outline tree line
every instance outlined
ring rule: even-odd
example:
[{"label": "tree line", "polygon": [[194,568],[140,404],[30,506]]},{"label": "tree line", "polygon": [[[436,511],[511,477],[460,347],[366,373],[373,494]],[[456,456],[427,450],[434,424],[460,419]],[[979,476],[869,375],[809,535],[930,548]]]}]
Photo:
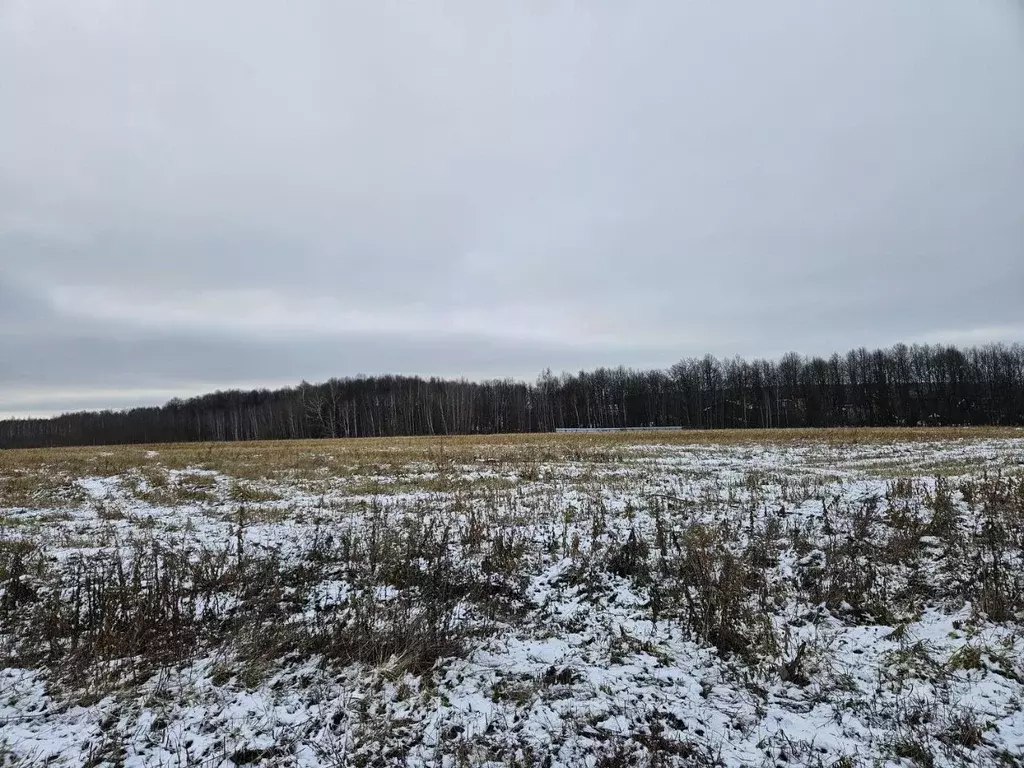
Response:
[{"label": "tree line", "polygon": [[704,357],[681,360],[666,371],[605,368],[557,376],[546,370],[535,383],[507,380],[476,382],[392,375],[338,379],[274,390],[220,391],[155,407],[71,413],[47,419],[0,420],[1,448],[201,441],[540,432],[566,427],[682,426],[695,429],[931,425],[1024,425],[1024,346],[995,344],[975,347],[900,344],[886,349],[859,349],[825,358],[788,353],[779,360]]}]

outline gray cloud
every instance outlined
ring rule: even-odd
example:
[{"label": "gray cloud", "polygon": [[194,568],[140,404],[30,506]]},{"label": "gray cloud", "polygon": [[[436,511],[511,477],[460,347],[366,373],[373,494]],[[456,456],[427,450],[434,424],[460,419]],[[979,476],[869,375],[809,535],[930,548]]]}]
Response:
[{"label": "gray cloud", "polygon": [[150,3],[11,0],[0,10],[0,412],[47,412],[82,406],[120,406],[202,389],[384,371],[480,377],[615,364],[665,367],[686,354],[821,352],[904,340],[978,342],[1024,338],[1024,10],[1012,0],[919,0],[810,5],[793,0],[764,3],[441,3]]}]

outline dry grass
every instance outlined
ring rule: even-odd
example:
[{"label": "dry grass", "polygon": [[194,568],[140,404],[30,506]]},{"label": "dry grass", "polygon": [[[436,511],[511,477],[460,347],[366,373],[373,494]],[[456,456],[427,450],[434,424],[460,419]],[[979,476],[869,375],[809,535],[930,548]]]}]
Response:
[{"label": "dry grass", "polygon": [[[632,446],[663,446],[864,445],[1023,437],[1023,429],[1006,427],[975,427],[967,428],[882,428],[759,430],[700,430],[672,432],[632,432],[544,434],[517,434],[472,436],[372,438],[231,443],[197,443],[43,449],[0,450],[0,476],[9,480],[0,487],[0,506],[14,506],[34,489],[33,483],[48,485],[57,476],[65,480],[88,476],[108,477],[158,464],[169,469],[201,468],[218,471],[242,479],[259,479],[287,474],[311,478],[327,472],[332,476],[390,474],[418,461],[433,467],[479,463],[497,465],[580,459],[592,463],[621,461]],[[29,479],[9,481],[14,475]]]},{"label": "dry grass", "polygon": [[[381,690],[413,685],[429,701],[486,640],[526,631],[539,640],[591,636],[598,640],[575,656],[606,671],[637,662],[676,667],[698,648],[713,654],[720,681],[764,704],[768,688],[801,706],[813,698],[885,724],[887,755],[923,763],[942,750],[971,759],[982,750],[983,723],[946,696],[955,678],[992,672],[1011,682],[1024,678],[1013,644],[1001,648],[992,633],[1016,639],[1024,621],[1024,480],[1011,471],[1019,460],[1022,431],[1005,429],[918,429],[618,433],[169,445],[0,452],[0,645],[9,663],[45,674],[63,701],[92,702],[112,691],[126,696],[167,670],[216,658],[215,686],[260,689],[313,659],[335,678],[361,666]],[[654,710],[632,732],[602,744],[597,765],[714,765],[719,761],[704,733],[683,734],[671,718]],[[828,634],[884,626],[892,648],[878,659],[878,680],[859,688],[848,672],[836,672]],[[493,681],[491,700],[521,707],[571,694],[579,674],[564,664],[541,674]],[[951,614],[971,606],[962,628],[977,635],[946,655],[905,635],[926,609]],[[352,765],[396,742],[378,712],[343,712]],[[848,765],[816,756],[810,744],[778,742],[796,765]],[[936,687],[930,710],[892,708],[924,683]],[[984,438],[1017,440],[943,452],[935,447]],[[465,756],[481,746],[455,734],[443,748]],[[501,757],[498,765],[539,764],[542,756],[523,747],[521,758]],[[604,632],[585,616],[625,619]],[[762,460],[764,445],[796,448]],[[663,639],[656,626],[694,643]],[[99,477],[85,496],[79,481]],[[133,738],[126,727],[110,744]],[[594,728],[567,719],[569,730]]]}]

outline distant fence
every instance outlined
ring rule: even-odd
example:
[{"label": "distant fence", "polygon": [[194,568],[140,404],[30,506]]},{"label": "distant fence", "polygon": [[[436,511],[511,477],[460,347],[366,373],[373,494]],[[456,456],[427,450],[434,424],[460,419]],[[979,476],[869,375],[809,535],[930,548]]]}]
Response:
[{"label": "distant fence", "polygon": [[681,426],[653,426],[651,427],[619,427],[585,428],[556,428],[555,433],[597,433],[602,432],[645,431],[681,431],[685,428]]}]

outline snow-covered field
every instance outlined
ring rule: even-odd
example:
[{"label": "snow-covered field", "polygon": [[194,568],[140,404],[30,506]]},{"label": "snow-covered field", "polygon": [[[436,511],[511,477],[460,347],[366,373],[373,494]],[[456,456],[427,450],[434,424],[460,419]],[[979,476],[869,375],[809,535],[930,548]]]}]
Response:
[{"label": "snow-covered field", "polygon": [[685,435],[552,436],[133,448],[0,453],[0,765],[125,766],[670,766],[1024,765],[1024,433],[921,435],[822,432],[819,439],[730,437],[720,445]]}]

